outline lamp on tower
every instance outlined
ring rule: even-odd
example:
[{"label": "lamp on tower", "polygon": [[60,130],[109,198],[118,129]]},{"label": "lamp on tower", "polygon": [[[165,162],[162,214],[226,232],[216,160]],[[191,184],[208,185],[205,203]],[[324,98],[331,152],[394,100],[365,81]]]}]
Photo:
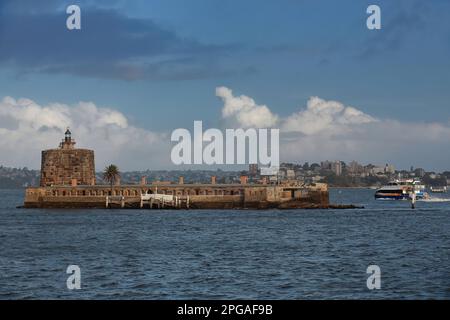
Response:
[{"label": "lamp on tower", "polygon": [[66,131],[64,139],[60,144],[60,149],[72,149],[74,148],[75,142],[71,137],[71,132],[69,128],[68,126]]},{"label": "lamp on tower", "polygon": [[65,133],[65,140],[66,142],[70,142],[71,140],[71,133],[69,127],[67,127],[67,129]]}]

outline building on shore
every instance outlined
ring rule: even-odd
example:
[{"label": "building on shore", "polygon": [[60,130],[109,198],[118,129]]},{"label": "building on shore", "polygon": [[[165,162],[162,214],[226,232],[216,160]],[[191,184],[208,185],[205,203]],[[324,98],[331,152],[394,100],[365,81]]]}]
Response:
[{"label": "building on shore", "polygon": [[338,176],[342,175],[343,168],[342,167],[342,162],[337,160],[331,163],[331,170],[334,174]]}]

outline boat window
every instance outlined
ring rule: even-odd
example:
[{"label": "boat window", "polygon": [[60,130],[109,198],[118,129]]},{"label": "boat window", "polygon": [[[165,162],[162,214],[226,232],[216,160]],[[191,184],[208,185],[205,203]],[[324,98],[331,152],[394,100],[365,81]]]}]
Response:
[{"label": "boat window", "polygon": [[402,193],[402,190],[381,190],[377,193],[388,194],[395,194]]}]

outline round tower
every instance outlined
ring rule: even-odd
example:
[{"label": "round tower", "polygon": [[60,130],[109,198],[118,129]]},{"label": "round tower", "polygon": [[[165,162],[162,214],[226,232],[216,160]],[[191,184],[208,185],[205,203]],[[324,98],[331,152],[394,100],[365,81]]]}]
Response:
[{"label": "round tower", "polygon": [[67,128],[64,138],[60,144],[58,149],[42,150],[41,167],[41,177],[40,184],[42,187],[56,185],[95,185],[95,173],[94,150],[80,149],[75,148],[75,142],[72,138],[70,129]]}]

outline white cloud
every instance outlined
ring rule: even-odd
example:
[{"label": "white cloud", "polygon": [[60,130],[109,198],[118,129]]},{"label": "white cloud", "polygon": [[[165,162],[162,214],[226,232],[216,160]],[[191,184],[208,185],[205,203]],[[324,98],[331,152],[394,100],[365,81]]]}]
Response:
[{"label": "white cloud", "polygon": [[291,115],[283,121],[282,130],[286,132],[300,132],[307,135],[316,134],[325,131],[333,134],[348,131],[352,127],[377,121],[376,119],[353,107],[345,106],[341,103],[336,101],[327,101],[317,97],[311,97],[307,103],[307,108]]},{"label": "white cloud", "polygon": [[152,167],[162,167],[169,159],[170,141],[164,134],[156,133],[130,125],[124,114],[108,108],[100,108],[90,102],[81,102],[73,106],[56,103],[42,106],[29,99],[23,99],[16,100],[8,96],[0,101],[0,164],[13,167],[24,166],[38,168],[40,161],[40,153],[41,149],[56,148],[67,127],[70,127],[79,148],[95,149],[97,171],[110,162],[127,169],[142,169]]},{"label": "white cloud", "polygon": [[225,119],[230,119],[237,125],[243,128],[247,128],[251,127],[256,128],[266,128],[273,127],[278,121],[278,116],[272,113],[268,107],[264,105],[257,105],[253,99],[245,95],[237,96],[233,96],[232,90],[225,87],[218,87],[216,90],[216,96],[222,99],[224,106],[222,110],[222,117]]},{"label": "white cloud", "polygon": [[[433,167],[437,168],[448,169],[448,162],[450,158],[450,123],[420,123],[406,122],[390,119],[378,119],[354,107],[348,106],[336,101],[329,101],[316,97],[311,97],[307,102],[306,107],[284,118],[271,112],[267,106],[257,106],[253,99],[246,96],[234,97],[230,89],[223,87],[218,87],[215,94],[223,99],[224,105],[222,109],[222,117],[234,119],[237,124],[246,127],[268,127],[277,125],[280,129],[280,156],[282,161],[318,161],[328,159],[338,159],[346,161],[356,160],[367,163],[372,162],[382,164],[388,162],[407,168],[411,165],[418,165],[428,168]],[[242,114],[249,109],[257,125],[243,119]],[[264,115],[270,115],[271,121],[259,121]]]},{"label": "white cloud", "polygon": [[222,108],[222,119],[231,120],[231,124],[245,128],[251,127],[256,128],[266,128],[273,127],[278,125],[283,132],[300,132],[308,135],[312,134],[316,134],[325,130],[335,133],[347,130],[354,125],[364,124],[377,121],[376,119],[355,108],[349,106],[345,106],[341,103],[336,101],[327,101],[317,97],[311,97],[307,103],[306,109],[301,110],[283,119],[278,115],[274,113],[265,105],[259,105],[251,98],[244,95],[238,96],[234,96],[232,90],[226,87],[216,87],[216,96],[222,99],[224,104]]},{"label": "white cloud", "polygon": [[[274,113],[266,106],[256,104],[254,100],[246,96],[234,97],[231,90],[224,87],[216,88],[216,95],[223,99],[222,117],[241,127],[273,127],[278,126],[281,130],[280,161],[318,161],[327,159],[354,160],[366,163],[370,162],[380,164],[391,162],[397,166],[406,168],[411,165],[447,169],[450,157],[450,123],[416,123],[387,119],[377,119],[357,109],[335,101],[327,101],[316,97],[310,98],[304,108],[284,118]],[[0,101],[0,165],[16,167],[25,166],[39,169],[41,150],[56,147],[62,138],[66,127],[70,127],[77,142],[77,147],[92,149],[96,151],[96,169],[101,170],[106,164],[114,163],[125,170],[173,168],[170,159],[170,150],[173,145],[168,134],[146,130],[132,125],[125,115],[116,110],[100,107],[90,102],[83,102],[73,105],[57,103],[42,105],[28,99],[15,99],[7,97]],[[191,128],[192,124],[186,123],[185,128]]]}]

